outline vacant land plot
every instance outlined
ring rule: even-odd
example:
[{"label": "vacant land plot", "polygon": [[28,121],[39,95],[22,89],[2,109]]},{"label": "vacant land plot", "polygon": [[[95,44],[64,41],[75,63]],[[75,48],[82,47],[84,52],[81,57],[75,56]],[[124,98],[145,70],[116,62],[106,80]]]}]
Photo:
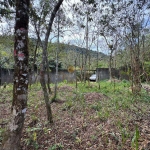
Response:
[{"label": "vacant land plot", "polygon": [[[28,107],[21,143],[22,150],[150,150],[150,93],[149,93],[143,89],[140,96],[133,96],[130,91],[130,85],[128,81],[122,81],[114,82],[102,81],[104,82],[87,84],[79,83],[76,89],[74,84],[70,84],[62,83],[58,85],[57,102],[51,104],[54,123],[49,125],[47,121],[46,110],[42,90],[39,84],[33,85],[29,88]],[[11,85],[5,89],[1,89],[0,96],[0,142],[2,142],[3,134],[8,126],[12,95],[12,87]],[[51,85],[52,91],[50,95],[50,100],[54,93],[53,85]]]}]

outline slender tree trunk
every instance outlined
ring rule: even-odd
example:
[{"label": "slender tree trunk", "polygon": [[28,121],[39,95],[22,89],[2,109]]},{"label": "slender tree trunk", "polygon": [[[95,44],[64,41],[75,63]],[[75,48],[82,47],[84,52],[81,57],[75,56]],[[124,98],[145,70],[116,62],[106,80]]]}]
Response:
[{"label": "slender tree trunk", "polygon": [[32,77],[33,75],[36,76],[34,74],[35,70],[34,66],[35,68],[36,57],[37,51],[39,44],[39,39],[37,39],[36,46],[35,45],[34,55],[33,62],[31,68],[31,70],[29,78],[30,87],[31,89],[32,81]]},{"label": "slender tree trunk", "polygon": [[42,62],[40,69],[41,69],[40,72],[40,81],[44,95],[45,105],[46,103],[47,116],[47,120],[50,122],[48,123],[53,123],[53,121],[51,107],[49,100],[49,97],[46,85],[45,76],[45,68]]},{"label": "slender tree trunk", "polygon": [[54,97],[52,101],[54,102],[55,101],[57,96],[57,92],[58,80],[58,53],[56,49],[56,67],[55,80],[55,86],[54,93]]},{"label": "slender tree trunk", "polygon": [[110,81],[112,81],[112,77],[113,79],[112,74],[112,51],[113,51],[112,49],[109,57],[109,73]]},{"label": "slender tree trunk", "polygon": [[16,0],[16,16],[15,35],[14,54],[15,63],[14,74],[14,80],[13,93],[12,112],[11,120],[8,131],[7,132],[6,141],[4,141],[3,150],[18,150],[20,149],[20,145],[21,135],[23,128],[27,106],[28,85],[28,27],[29,15],[28,17],[29,12],[29,8],[30,0],[23,0],[25,1],[20,0]]},{"label": "slender tree trunk", "polygon": [[145,59],[145,35],[143,35],[142,38],[142,58],[141,63],[142,61],[142,67],[143,75],[147,83],[149,82],[149,80],[148,75],[146,70],[144,61]]},{"label": "slender tree trunk", "polygon": [[75,78],[76,88],[76,92],[78,87],[77,82],[77,69],[76,71],[77,63],[77,57],[75,60]]},{"label": "slender tree trunk", "polygon": [[54,98],[54,102],[56,99],[57,94],[57,90],[58,76],[58,58],[59,44],[59,21],[60,19],[59,14],[59,10],[58,13],[58,30],[57,43],[56,56],[56,70],[55,81],[55,85]]},{"label": "slender tree trunk", "polygon": [[83,70],[84,66],[83,55],[83,50],[82,53],[82,60],[81,73],[81,82],[83,82]]},{"label": "slender tree trunk", "polygon": [[133,74],[133,86],[132,90],[133,94],[139,94],[140,90],[141,92],[141,87],[140,72],[140,60],[138,55],[134,54],[133,61],[132,76]]},{"label": "slender tree trunk", "polygon": [[131,65],[131,70],[130,77],[131,83],[132,93],[133,91],[133,50],[131,49],[133,49],[131,45],[130,50],[130,59],[131,63],[130,61]]},{"label": "slender tree trunk", "polygon": [[99,59],[99,55],[98,42],[98,38],[97,41],[97,69],[98,67]]},{"label": "slender tree trunk", "polygon": [[100,89],[100,71],[98,71],[99,69],[98,70],[99,57],[99,52],[98,41],[98,37],[97,40],[97,65],[96,74],[97,78],[96,76],[96,81],[98,84],[98,89]]},{"label": "slender tree trunk", "polygon": [[108,61],[109,69],[109,77],[111,82],[112,80],[113,77],[112,76],[112,57],[113,59],[112,55],[114,50],[114,45],[110,45],[107,40],[106,36],[103,34],[104,40],[105,38],[106,43],[110,50],[109,63]]},{"label": "slender tree trunk", "polygon": [[87,65],[88,51],[88,14],[87,12],[87,16],[86,29],[86,52],[85,57],[84,70],[84,84],[86,82],[87,74]]},{"label": "slender tree trunk", "polygon": [[133,30],[132,33],[132,42],[137,40],[136,46],[135,44],[134,47],[132,45],[131,54],[132,58],[131,62],[132,64],[131,63],[132,68],[131,66],[132,80],[132,90],[133,94],[140,94],[141,88],[141,82],[140,75],[141,71],[140,66],[140,42],[139,35],[140,37],[139,33],[139,29],[138,28],[138,33],[137,37],[135,37],[134,32]]},{"label": "slender tree trunk", "polygon": [[49,98],[48,89],[46,85],[46,80],[45,76],[47,72],[46,73],[47,64],[47,60],[46,62],[47,57],[46,52],[46,48],[44,45],[43,49],[42,62],[40,68],[40,81],[42,89],[44,94],[44,98],[46,106],[47,114],[47,118],[50,124],[51,123],[53,122],[52,118],[52,114]]},{"label": "slender tree trunk", "polygon": [[48,53],[46,49],[45,50],[45,57],[46,55],[45,59],[46,65],[47,79],[47,84],[48,92],[51,93],[50,82],[50,75],[49,68],[48,57]]}]

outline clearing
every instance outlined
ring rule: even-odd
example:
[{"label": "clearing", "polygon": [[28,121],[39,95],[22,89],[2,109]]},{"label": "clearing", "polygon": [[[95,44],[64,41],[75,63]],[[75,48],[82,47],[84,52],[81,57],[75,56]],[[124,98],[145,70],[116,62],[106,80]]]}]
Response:
[{"label": "clearing", "polygon": [[[130,91],[130,85],[128,81],[122,81],[113,83],[106,81],[102,81],[100,84],[100,90],[98,83],[92,83],[84,85],[83,83],[78,83],[78,87],[76,90],[75,84],[59,83],[57,96],[58,102],[51,104],[53,115],[53,119],[54,123],[50,125],[47,122],[46,110],[42,90],[39,84],[34,84],[29,88],[28,107],[23,134],[21,141],[21,149],[24,150],[150,150],[150,94],[143,89],[141,95],[142,96],[133,96]],[[3,136],[3,132],[5,131],[9,121],[12,93],[12,85],[8,85],[6,89],[1,89],[0,96],[0,116],[2,116],[0,120],[0,142],[2,142]],[[52,84],[52,94],[50,94],[51,99],[54,92],[54,87]]]}]

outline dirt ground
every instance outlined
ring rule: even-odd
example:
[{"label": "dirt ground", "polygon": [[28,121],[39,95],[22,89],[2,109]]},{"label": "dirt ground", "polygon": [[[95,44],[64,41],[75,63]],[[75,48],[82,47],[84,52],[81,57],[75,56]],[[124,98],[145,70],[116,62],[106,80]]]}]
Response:
[{"label": "dirt ground", "polygon": [[[86,150],[136,150],[136,146],[139,150],[150,150],[150,108],[148,112],[141,112],[140,107],[135,104],[136,114],[133,110],[127,109],[119,109],[118,107],[118,112],[109,111],[109,115],[106,112],[108,108],[104,109],[103,104],[108,104],[112,100],[104,94],[94,92],[88,93],[83,94],[81,97],[76,95],[73,88],[69,86],[62,86],[64,87],[59,87],[58,91],[62,94],[60,94],[59,102],[51,104],[52,111],[53,115],[53,124],[48,124],[46,110],[43,98],[43,94],[41,90],[37,91],[35,95],[31,95],[36,97],[34,99],[34,103],[29,102],[28,110],[26,115],[25,124],[22,136],[21,143],[21,150]],[[1,102],[0,107],[0,114],[2,117],[0,124],[1,128],[5,128],[8,124],[8,120],[10,112],[10,108],[9,97],[5,102]],[[100,108],[101,112],[98,114]],[[70,99],[68,102],[68,96]],[[104,116],[103,111],[105,114]]]}]

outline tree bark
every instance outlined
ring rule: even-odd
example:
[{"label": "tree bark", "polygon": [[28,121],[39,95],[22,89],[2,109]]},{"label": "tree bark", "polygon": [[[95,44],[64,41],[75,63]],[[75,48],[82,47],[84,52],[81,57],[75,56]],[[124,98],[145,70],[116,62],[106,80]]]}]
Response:
[{"label": "tree bark", "polygon": [[52,101],[56,101],[57,93],[57,88],[58,84],[57,86],[58,82],[58,58],[59,44],[59,31],[60,33],[59,28],[59,24],[60,20],[59,11],[58,14],[58,29],[57,42],[56,56],[56,60],[55,58],[56,62],[56,69],[55,80],[55,84],[54,97],[52,100]]},{"label": "tree bark", "polygon": [[25,1],[20,0],[16,0],[16,15],[15,34],[14,54],[15,63],[14,74],[14,78],[13,95],[11,120],[7,134],[6,138],[3,144],[2,150],[19,150],[20,148],[20,144],[21,136],[23,128],[27,106],[28,85],[28,39],[28,35],[29,9],[30,0],[23,0]]},{"label": "tree bark", "polygon": [[[131,66],[132,80],[132,93],[136,95],[139,95],[141,91],[141,86],[142,88],[141,84],[140,73],[141,73],[140,64],[140,41],[139,36],[140,38],[139,29],[140,28],[136,29],[135,27],[135,30],[132,26],[132,39],[131,44],[132,44],[130,49],[131,51],[131,64],[132,68]],[[135,36],[136,34],[133,32],[136,32],[137,30],[138,34],[139,35]],[[137,39],[137,43],[135,42]],[[134,46],[132,45],[135,44]]]},{"label": "tree bark", "polygon": [[[88,18],[88,12],[87,14],[86,18],[87,16],[86,27],[86,52],[85,56],[84,69],[84,83],[86,83],[87,75],[87,65],[88,51],[88,20],[89,16]],[[88,82],[89,84],[89,81]]]},{"label": "tree bark", "polygon": [[112,52],[113,52],[112,48],[110,53],[109,60],[109,76],[111,82],[113,78],[112,73]]},{"label": "tree bark", "polygon": [[133,54],[132,53],[133,57],[132,64],[133,62],[131,70],[132,72],[132,77],[133,75],[132,80],[133,80],[132,83],[133,81],[132,89],[132,93],[135,94],[139,94],[141,90],[141,86],[140,71],[140,59],[138,54],[136,54],[137,52],[136,53],[137,49]]},{"label": "tree bark", "polygon": [[52,113],[50,104],[49,100],[49,96],[47,90],[45,79],[45,70],[43,64],[41,64],[40,77],[40,81],[42,88],[42,89],[44,93],[44,98],[46,106],[47,114],[47,120],[50,122],[48,123],[53,123]]}]

